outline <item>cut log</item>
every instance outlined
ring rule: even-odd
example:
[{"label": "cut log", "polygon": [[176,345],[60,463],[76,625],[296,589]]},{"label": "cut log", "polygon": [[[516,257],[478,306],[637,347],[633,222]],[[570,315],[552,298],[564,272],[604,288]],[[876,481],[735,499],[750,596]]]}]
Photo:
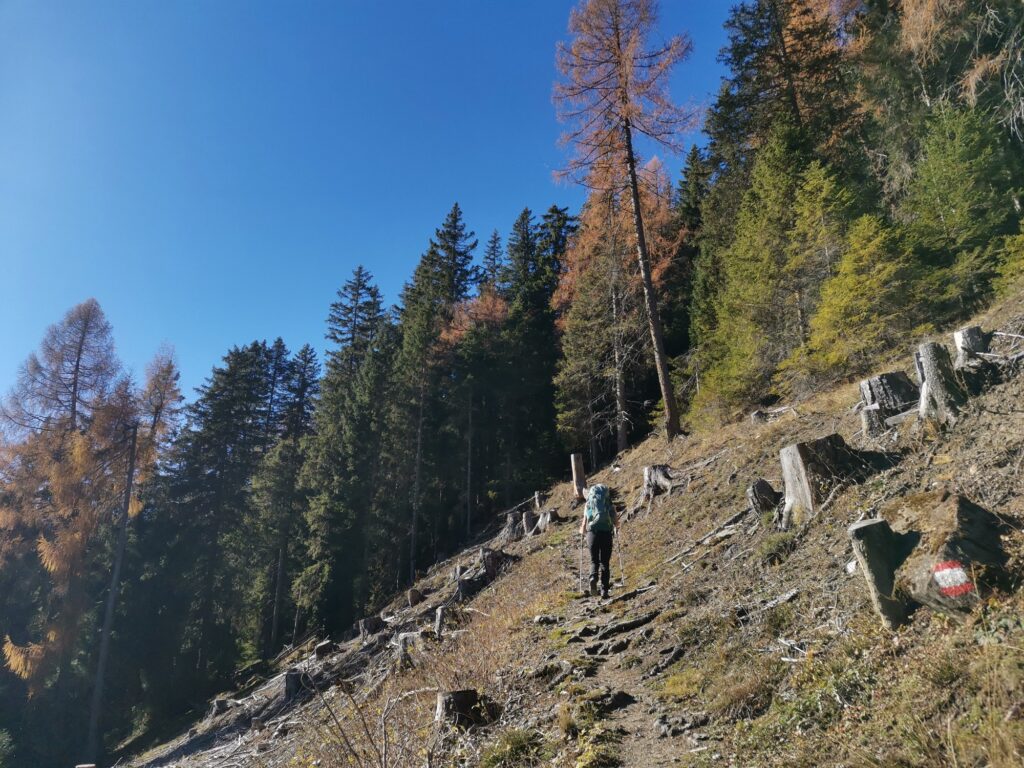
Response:
[{"label": "cut log", "polygon": [[886,419],[903,413],[920,400],[920,392],[907,375],[900,371],[893,371],[860,381],[860,393],[865,406],[861,412],[862,426],[866,436],[875,437],[886,431]]},{"label": "cut log", "polygon": [[747,489],[746,494],[748,504],[755,513],[762,515],[775,512],[780,502],[784,497],[782,493],[776,491],[768,481],[759,478]]},{"label": "cut log", "polygon": [[576,501],[584,501],[584,492],[586,488],[586,476],[584,470],[583,459],[582,454],[576,453],[571,455],[571,463],[573,483]]},{"label": "cut log", "polygon": [[857,522],[850,526],[848,530],[857,564],[864,575],[872,604],[885,626],[890,629],[896,629],[906,619],[906,606],[904,601],[895,595],[894,571],[902,556],[898,549],[898,539],[885,519],[871,519]]},{"label": "cut log", "polygon": [[358,625],[360,638],[364,642],[370,637],[380,632],[385,628],[386,624],[380,616],[373,615],[360,620]]},{"label": "cut log", "polygon": [[419,604],[425,599],[421,591],[415,588],[410,588],[407,592],[407,602],[409,607],[414,607]]},{"label": "cut log", "polygon": [[561,522],[561,519],[556,509],[549,509],[541,512],[538,518],[536,529],[538,533],[542,533],[552,526],[555,523]]},{"label": "cut log", "polygon": [[494,721],[498,714],[498,707],[484,695],[473,689],[445,692],[438,692],[435,713],[435,722],[440,724],[447,723],[462,728],[483,725]]},{"label": "cut log", "polygon": [[955,425],[960,410],[966,401],[966,394],[955,376],[948,350],[943,345],[933,342],[921,344],[916,354],[917,367],[921,381],[919,412],[922,419],[929,420],[942,427]]},{"label": "cut log", "polygon": [[943,490],[905,497],[884,510],[882,514],[895,531],[917,543],[895,572],[895,588],[916,602],[951,616],[961,616],[972,609],[980,600],[980,590],[997,583],[1002,577],[1007,558],[1001,543],[1002,525],[996,516],[959,495]]},{"label": "cut log", "polygon": [[780,453],[780,459],[785,487],[785,504],[779,525],[784,531],[794,524],[801,524],[814,515],[821,503],[837,485],[863,471],[863,462],[858,459],[856,452],[849,448],[840,435],[834,434],[813,441],[785,446]]}]

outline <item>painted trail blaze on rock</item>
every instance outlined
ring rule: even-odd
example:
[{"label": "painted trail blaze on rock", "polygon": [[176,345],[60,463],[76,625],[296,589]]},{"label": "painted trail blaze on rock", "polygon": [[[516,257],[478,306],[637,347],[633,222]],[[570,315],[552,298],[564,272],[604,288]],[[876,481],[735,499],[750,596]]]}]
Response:
[{"label": "painted trail blaze on rock", "polygon": [[975,586],[969,577],[962,563],[955,560],[948,560],[936,564],[933,568],[933,577],[941,594],[946,597],[959,597],[975,591]]}]

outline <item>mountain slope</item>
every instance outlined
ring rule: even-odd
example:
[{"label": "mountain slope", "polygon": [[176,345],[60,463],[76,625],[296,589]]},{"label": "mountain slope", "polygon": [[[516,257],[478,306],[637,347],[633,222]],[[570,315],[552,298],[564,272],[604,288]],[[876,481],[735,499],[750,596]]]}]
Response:
[{"label": "mountain slope", "polygon": [[[414,606],[404,594],[384,610],[385,628],[312,655],[312,642],[281,661],[280,674],[228,696],[188,734],[131,761],[134,766],[323,765],[649,766],[678,765],[1019,765],[1024,747],[1024,600],[1017,590],[1024,561],[1024,376],[1016,375],[970,401],[956,425],[944,435],[910,419],[877,443],[865,442],[853,406],[860,398],[854,383],[823,392],[768,424],[734,423],[714,433],[672,441],[652,437],[589,479],[611,485],[632,511],[613,561],[613,600],[580,596],[578,516],[569,483],[551,488],[543,503],[568,521],[502,548],[511,556],[495,579],[469,600],[456,601],[452,571],[461,564],[475,577],[476,549],[437,565],[415,587],[424,600]],[[962,623],[922,607],[896,632],[884,630],[869,601],[863,575],[846,567],[852,559],[847,526],[912,493],[946,487],[999,515],[1010,527],[1003,544],[1010,558],[1004,586]],[[782,534],[752,511],[721,527],[746,508],[745,489],[758,477],[782,489],[778,453],[783,446],[835,432],[854,447],[885,449],[893,465],[839,491],[808,524]],[[476,689],[497,706],[488,724],[467,730],[434,723],[437,693]],[[667,464],[681,471],[686,486],[646,507],[636,504],[644,465]],[[1024,302],[1019,296],[977,320],[984,327],[1021,332]],[[436,608],[444,603],[447,615],[440,640],[432,634]],[[879,370],[913,367],[908,353]],[[404,663],[396,645],[402,632],[409,649]]]}]

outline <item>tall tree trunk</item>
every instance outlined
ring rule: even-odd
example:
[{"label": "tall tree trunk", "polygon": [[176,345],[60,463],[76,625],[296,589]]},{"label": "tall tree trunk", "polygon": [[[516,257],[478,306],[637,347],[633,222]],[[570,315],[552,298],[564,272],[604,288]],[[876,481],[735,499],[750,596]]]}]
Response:
[{"label": "tall tree trunk", "polygon": [[267,657],[273,654],[277,649],[278,645],[284,587],[287,553],[288,530],[283,529],[279,543],[275,582],[275,590],[272,614],[270,640]]},{"label": "tall tree trunk", "polygon": [[[616,410],[615,422],[616,428],[617,453],[621,453],[628,448],[627,413],[624,371],[624,354],[622,348],[622,343],[620,323],[620,304],[617,285],[613,285],[612,292],[613,331],[614,379]],[[617,276],[613,279],[617,281]]]},{"label": "tall tree trunk", "polygon": [[664,347],[663,333],[651,271],[649,255],[645,235],[639,192],[639,188],[630,122],[627,118],[623,123],[623,132],[634,227],[637,246],[637,254],[640,270],[657,374],[664,404],[666,435],[671,440],[679,434],[679,414]]},{"label": "tall tree trunk", "polygon": [[420,509],[420,489],[424,416],[424,385],[421,380],[420,386],[417,428],[416,451],[415,457],[411,524],[410,535],[410,560],[409,565],[410,583],[414,583],[416,579],[416,557],[418,520]]},{"label": "tall tree trunk", "polygon": [[86,753],[90,762],[98,759],[101,739],[100,732],[100,720],[104,685],[115,609],[119,593],[120,579],[127,539],[130,507],[136,460],[137,424],[132,426],[129,449],[128,462],[120,525],[101,632],[98,662],[91,700]]}]

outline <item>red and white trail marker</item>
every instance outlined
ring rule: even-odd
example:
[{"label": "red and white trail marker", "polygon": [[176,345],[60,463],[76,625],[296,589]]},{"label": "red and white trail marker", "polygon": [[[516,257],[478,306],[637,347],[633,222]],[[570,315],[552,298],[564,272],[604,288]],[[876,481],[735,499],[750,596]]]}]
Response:
[{"label": "red and white trail marker", "polygon": [[938,563],[932,569],[934,579],[942,595],[948,597],[958,597],[974,591],[975,587],[960,561],[951,560]]}]

